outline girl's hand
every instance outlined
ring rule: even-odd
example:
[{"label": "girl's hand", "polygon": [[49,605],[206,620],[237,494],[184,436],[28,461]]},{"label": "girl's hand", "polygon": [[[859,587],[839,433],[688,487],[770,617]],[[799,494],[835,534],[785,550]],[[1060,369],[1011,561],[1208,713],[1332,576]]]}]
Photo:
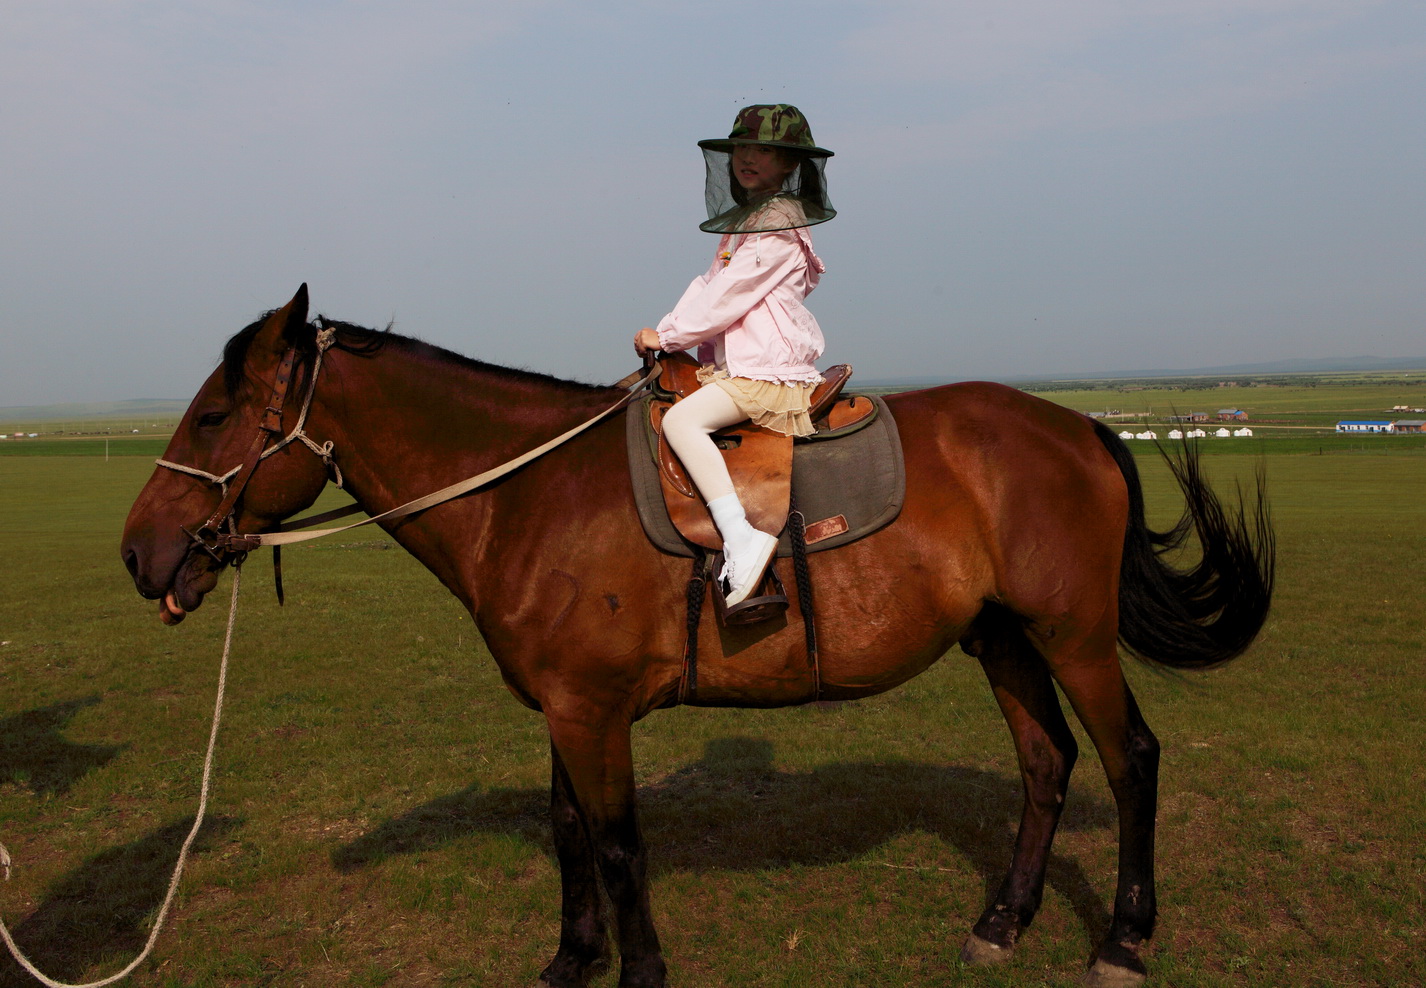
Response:
[{"label": "girl's hand", "polygon": [[647,352],[661,349],[661,344],[657,332],[650,328],[644,327],[634,336],[634,345],[636,352],[640,357],[644,356]]}]

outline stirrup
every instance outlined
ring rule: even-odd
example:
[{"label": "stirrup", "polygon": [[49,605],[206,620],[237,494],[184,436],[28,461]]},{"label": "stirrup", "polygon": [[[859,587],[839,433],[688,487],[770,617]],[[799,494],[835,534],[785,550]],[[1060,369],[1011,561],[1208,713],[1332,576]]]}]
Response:
[{"label": "stirrup", "polygon": [[[774,565],[770,562],[765,571],[758,589],[759,595],[748,597],[738,604],[730,606],[726,604],[721,578],[712,578],[713,598],[719,619],[724,625],[735,626],[754,624],[774,618],[788,610],[789,601],[782,583],[776,572]],[[714,554],[712,561],[714,575],[720,573],[725,560],[721,551]]]}]

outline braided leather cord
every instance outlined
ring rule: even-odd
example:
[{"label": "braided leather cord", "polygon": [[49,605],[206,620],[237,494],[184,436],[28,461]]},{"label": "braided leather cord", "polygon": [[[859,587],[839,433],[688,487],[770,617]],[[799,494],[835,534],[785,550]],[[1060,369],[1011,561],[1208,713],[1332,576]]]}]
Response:
[{"label": "braided leather cord", "polygon": [[799,605],[803,620],[808,661],[813,673],[814,701],[821,698],[821,683],[812,589],[807,561],[807,549],[805,537],[806,519],[797,507],[796,496],[793,492],[791,499],[789,518],[789,528],[795,579],[798,591]]}]

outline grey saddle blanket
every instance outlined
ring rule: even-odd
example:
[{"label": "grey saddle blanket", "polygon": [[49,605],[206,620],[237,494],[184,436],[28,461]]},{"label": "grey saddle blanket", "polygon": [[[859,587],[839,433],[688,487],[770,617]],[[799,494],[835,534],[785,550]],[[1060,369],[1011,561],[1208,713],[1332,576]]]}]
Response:
[{"label": "grey saddle blanket", "polygon": [[[820,433],[794,444],[792,484],[795,501],[808,526],[808,552],[836,548],[868,535],[895,520],[905,500],[905,474],[903,453],[894,417],[880,397],[867,396],[876,407],[870,422],[858,423],[841,430]],[[625,415],[628,457],[638,513],[645,532],[656,547],[669,554],[693,557],[693,546],[682,538],[671,523],[664,502],[656,456],[656,437],[649,424],[648,400],[632,406]],[[778,555],[791,556],[790,536],[786,530],[780,536]]]}]

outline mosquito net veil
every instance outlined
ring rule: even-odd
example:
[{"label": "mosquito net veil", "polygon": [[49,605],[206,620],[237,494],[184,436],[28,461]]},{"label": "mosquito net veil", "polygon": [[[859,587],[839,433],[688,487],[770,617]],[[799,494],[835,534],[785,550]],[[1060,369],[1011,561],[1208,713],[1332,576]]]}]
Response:
[{"label": "mosquito net veil", "polygon": [[[729,138],[700,141],[706,164],[705,201],[709,218],[699,228],[712,233],[766,232],[814,225],[832,219],[836,214],[827,195],[825,165],[832,152],[816,146],[805,118],[796,107],[784,104],[750,106],[739,112]],[[771,149],[779,170],[787,170],[779,187],[747,187],[739,180],[737,150],[744,145]]]}]

